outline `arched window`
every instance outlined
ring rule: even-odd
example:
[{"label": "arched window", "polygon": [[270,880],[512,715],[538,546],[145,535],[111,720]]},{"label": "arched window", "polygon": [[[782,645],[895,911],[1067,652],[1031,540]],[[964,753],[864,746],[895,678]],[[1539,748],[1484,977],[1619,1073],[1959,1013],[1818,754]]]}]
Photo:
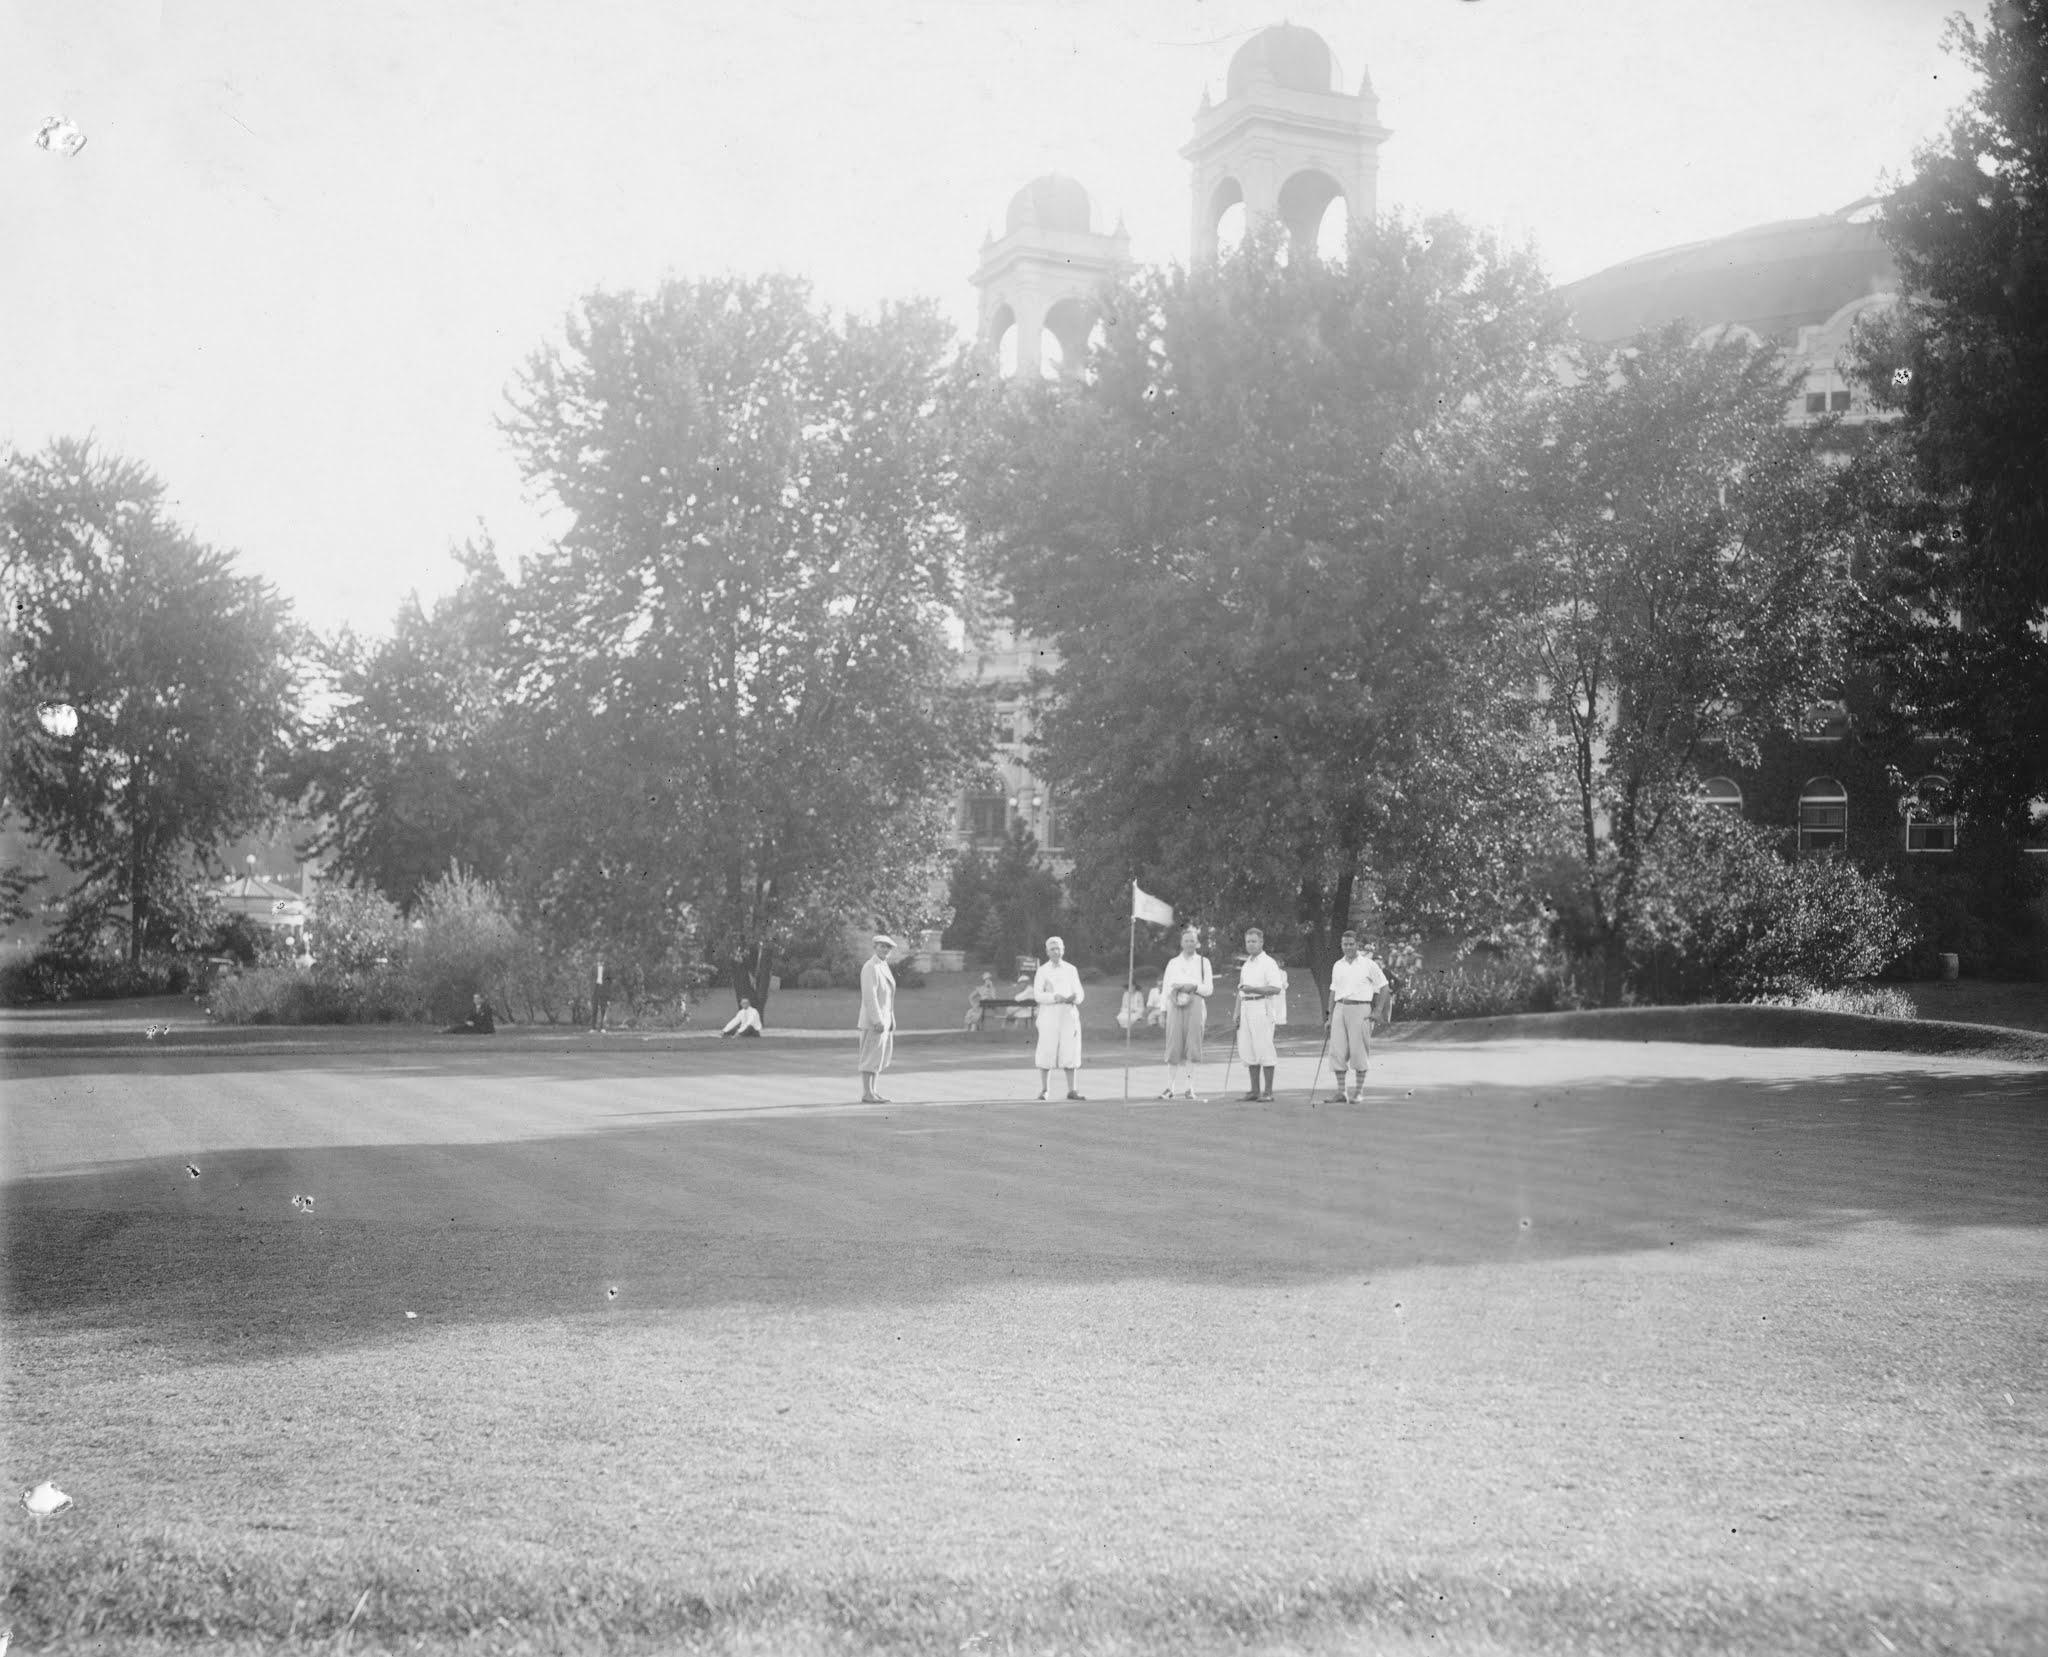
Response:
[{"label": "arched window", "polygon": [[1729,808],[1740,815],[1743,805],[1742,791],[1734,780],[1724,776],[1717,776],[1706,780],[1701,786],[1699,798],[1704,805]]},{"label": "arched window", "polygon": [[1957,819],[1949,800],[1949,785],[1945,778],[1931,775],[1919,779],[1901,805],[1906,825],[1906,850],[1910,853],[1953,853],[1957,842]]},{"label": "arched window", "polygon": [[1822,776],[1811,779],[1802,790],[1798,805],[1799,852],[1825,852],[1846,850],[1847,793],[1835,778]]},{"label": "arched window", "polygon": [[2048,856],[2048,796],[2037,796],[2029,802],[2028,824],[2023,837],[2021,850],[2026,854]]}]

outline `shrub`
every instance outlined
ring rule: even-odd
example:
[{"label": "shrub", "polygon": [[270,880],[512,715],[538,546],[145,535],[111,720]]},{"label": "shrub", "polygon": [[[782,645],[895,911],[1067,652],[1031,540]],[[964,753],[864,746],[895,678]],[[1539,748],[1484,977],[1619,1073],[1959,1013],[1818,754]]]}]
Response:
[{"label": "shrub", "polygon": [[1855,985],[1831,990],[1810,990],[1797,995],[1769,996],[1762,998],[1762,1004],[1899,1019],[1917,1019],[1918,1007],[1905,991],[1889,986]]},{"label": "shrub", "polygon": [[518,930],[495,887],[453,868],[425,889],[417,905],[404,965],[413,985],[412,999],[423,1006],[430,1020],[448,1021],[465,1015],[476,993],[491,995],[515,964],[522,946]]},{"label": "shrub", "polygon": [[831,987],[833,982],[832,974],[816,966],[804,968],[796,977],[796,987],[805,990],[823,990]]},{"label": "shrub", "polygon": [[582,1024],[590,1015],[589,998],[595,985],[596,957],[586,949],[553,947],[547,940],[522,929],[516,946],[497,978],[500,996],[496,1003],[515,1021],[555,1024],[565,1021]]},{"label": "shrub", "polygon": [[1782,837],[1721,812],[1683,821],[1643,868],[1642,909],[1628,943],[1632,988],[1652,1000],[1753,1000],[1766,996],[1798,996],[1874,977],[1915,943],[1909,912],[1896,896],[1887,872],[1870,872],[1842,855],[1787,857],[1779,850]]},{"label": "shrub", "polygon": [[404,958],[408,935],[404,920],[395,904],[374,889],[324,884],[316,890],[309,914],[307,937],[316,972],[327,979],[368,972],[382,963],[396,963]]},{"label": "shrub", "polygon": [[1499,962],[1470,964],[1430,971],[1414,966],[1400,981],[1396,1007],[1401,1017],[1414,1020],[1475,1018],[1525,1012],[1547,1012],[1582,1004],[1570,975],[1551,964]]},{"label": "shrub", "polygon": [[415,1018],[424,1010],[408,1000],[408,986],[402,976],[386,968],[347,977],[322,978],[290,967],[268,966],[224,976],[211,988],[206,1010],[210,1018],[222,1024],[259,1025],[351,1024]]},{"label": "shrub", "polygon": [[82,956],[47,945],[25,960],[12,961],[0,968],[0,1005],[16,1006],[61,1002],[182,994],[190,976],[189,965],[175,956],[147,955],[141,963],[131,965],[124,956],[108,954]]}]

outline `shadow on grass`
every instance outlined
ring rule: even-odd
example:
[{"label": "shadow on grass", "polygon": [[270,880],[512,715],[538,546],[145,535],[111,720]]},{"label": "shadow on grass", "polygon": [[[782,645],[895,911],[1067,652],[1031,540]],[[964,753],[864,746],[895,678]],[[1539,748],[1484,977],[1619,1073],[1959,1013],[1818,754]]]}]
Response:
[{"label": "shadow on grass", "polygon": [[1929,1230],[2048,1223],[2048,1102],[2033,1075],[1889,1072],[1790,1082],[1579,1077],[1567,1088],[1445,1084],[1363,1109],[991,1105],[661,1121],[513,1141],[213,1151],[198,1179],[177,1159],[111,1163],[6,1185],[5,1306],[30,1328],[116,1330],[198,1360],[381,1344],[452,1322],[641,1316],[716,1306],[916,1303],[987,1286],[1154,1280],[1243,1287],[1361,1276],[1404,1265],[1502,1263],[1690,1247],[1730,1237],[1816,1245],[1873,1218]]}]

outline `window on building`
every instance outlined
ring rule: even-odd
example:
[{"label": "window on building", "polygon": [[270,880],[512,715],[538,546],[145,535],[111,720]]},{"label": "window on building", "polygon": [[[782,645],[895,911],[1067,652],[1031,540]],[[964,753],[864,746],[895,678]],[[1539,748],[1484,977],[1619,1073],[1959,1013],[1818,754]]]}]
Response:
[{"label": "window on building", "polygon": [[965,804],[966,828],[970,839],[976,842],[1000,842],[1007,837],[1008,810],[1006,797],[1002,794],[968,795]]},{"label": "window on building", "polygon": [[1829,407],[1832,412],[1845,412],[1851,407],[1851,392],[1845,389],[1839,389],[1829,392]]},{"label": "window on building", "polygon": [[1805,412],[1811,416],[1826,413],[1828,399],[1826,393],[1809,391],[1805,397]]},{"label": "window on building", "polygon": [[1849,715],[1846,703],[1838,699],[1812,704],[1801,717],[1796,734],[1799,740],[1810,742],[1839,742],[1846,737],[1849,727]]},{"label": "window on building", "polygon": [[1060,844],[1060,817],[1048,793],[1045,799],[1041,819],[1041,847],[1048,852],[1056,851]]},{"label": "window on building", "polygon": [[1957,847],[1957,818],[1949,802],[1947,780],[1937,775],[1920,778],[1902,804],[1906,822],[1906,851],[1913,853],[1952,853]]},{"label": "window on building", "polygon": [[1841,851],[1846,849],[1847,795],[1841,784],[1833,777],[1815,777],[1804,786],[1798,804],[1798,827],[1799,849],[1802,853]]},{"label": "window on building", "polygon": [[1740,789],[1734,780],[1726,777],[1708,778],[1701,786],[1700,797],[1702,803],[1711,806],[1728,808],[1740,814],[1743,804],[1743,797]]},{"label": "window on building", "polygon": [[2021,850],[2030,855],[2048,856],[2048,797],[2037,797],[2029,802],[2029,818]]},{"label": "window on building", "polygon": [[1019,739],[1019,725],[1017,712],[1012,711],[1001,711],[994,716],[995,740],[1002,744],[1015,744]]}]

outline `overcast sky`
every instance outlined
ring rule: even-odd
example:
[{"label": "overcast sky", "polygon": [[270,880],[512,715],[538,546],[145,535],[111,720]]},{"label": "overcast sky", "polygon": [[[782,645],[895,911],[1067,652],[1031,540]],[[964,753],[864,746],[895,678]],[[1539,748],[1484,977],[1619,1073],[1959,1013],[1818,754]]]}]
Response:
[{"label": "overcast sky", "polygon": [[[1321,32],[1352,90],[1369,69],[1391,137],[1381,153],[1381,207],[1446,211],[1533,238],[1559,281],[1652,249],[1843,206],[1902,170],[1968,88],[1940,41],[1952,0],[896,0],[55,0],[0,0],[0,441],[33,449],[58,434],[89,434],[160,473],[188,527],[276,581],[314,624],[383,631],[405,592],[446,590],[449,546],[486,523],[509,559],[546,533],[494,426],[513,373],[583,292],[699,273],[794,270],[836,307],[928,294],[971,329],[969,270],[1019,184],[1048,170],[1078,177],[1107,224],[1121,213],[1141,261],[1185,261],[1189,214],[1183,145],[1205,84],[1217,93],[1235,46],[1281,16]],[[35,147],[36,127],[61,113],[88,137],[68,160]]]}]

